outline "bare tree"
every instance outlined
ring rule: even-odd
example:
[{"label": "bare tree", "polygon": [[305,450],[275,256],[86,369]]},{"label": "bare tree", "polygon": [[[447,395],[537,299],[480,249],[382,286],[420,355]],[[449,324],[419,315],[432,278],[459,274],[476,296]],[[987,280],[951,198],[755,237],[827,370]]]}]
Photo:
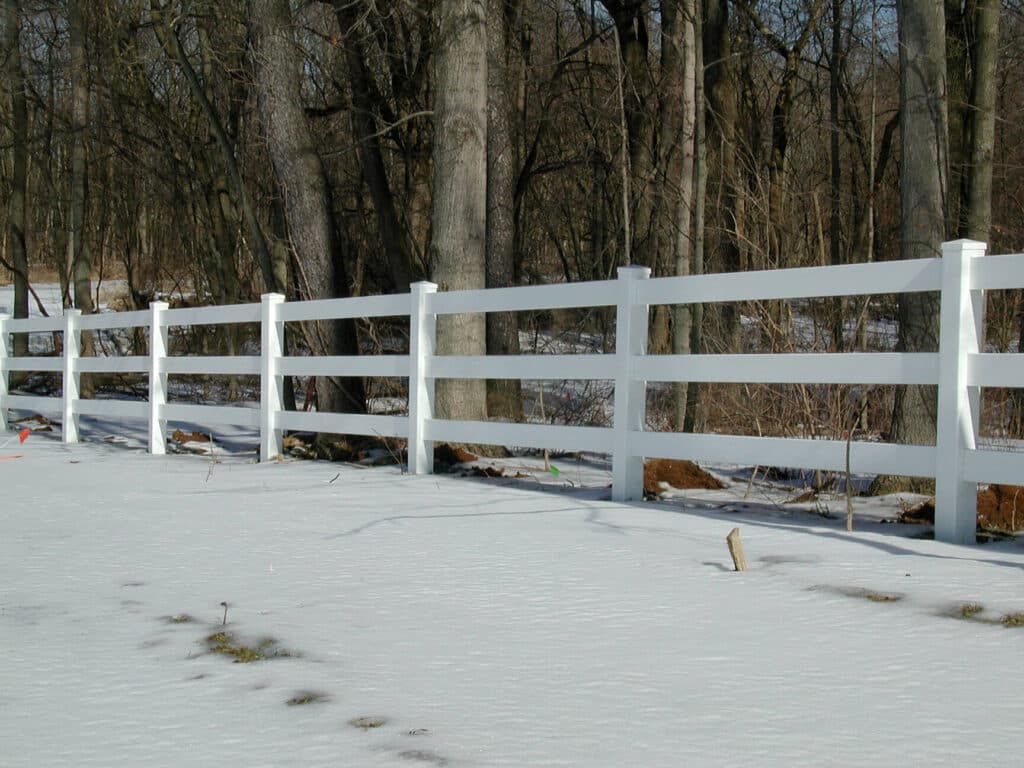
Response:
[{"label": "bare tree", "polygon": [[[10,266],[14,275],[14,298],[13,315],[17,318],[28,317],[28,258],[26,242],[28,178],[28,114],[20,44],[21,24],[21,12],[19,0],[5,0],[4,8],[5,88],[11,110],[12,156],[13,171],[8,214],[8,230],[10,254]],[[28,353],[28,337],[24,333],[14,336],[13,354],[20,357]]]},{"label": "bare tree", "polygon": [[[333,213],[333,197],[322,159],[316,149],[301,99],[302,60],[294,41],[291,13],[288,0],[252,0],[249,21],[255,64],[259,111],[275,173],[283,194],[285,215],[294,251],[301,297],[312,299],[343,297],[349,294],[345,254]],[[365,405],[361,379],[322,378],[317,381],[318,409],[325,411],[364,411]],[[310,334],[310,342],[319,354],[352,355],[358,352],[354,324],[350,321],[322,321],[315,324]]]},{"label": "bare tree", "polygon": [[[729,0],[704,0],[703,28],[704,86],[708,109],[708,136],[714,138],[718,151],[719,176],[718,213],[721,225],[718,249],[721,255],[721,265],[724,271],[738,271],[741,267],[741,251],[740,242],[743,219],[738,158],[738,102],[736,82],[736,63],[734,59],[729,25]],[[722,307],[722,337],[718,340],[726,350],[735,350],[738,345],[740,315],[735,305],[730,303]]]},{"label": "bare tree", "polygon": [[[515,283],[515,191],[518,169],[515,134],[513,129],[515,73],[518,69],[509,66],[509,60],[513,53],[511,32],[520,10],[521,0],[488,0],[487,103],[487,163],[486,284],[488,288],[508,287]],[[496,355],[515,355],[520,353],[517,318],[514,312],[500,312],[487,315],[487,352]],[[488,381],[488,414],[518,421],[523,418],[520,382],[510,381]]]},{"label": "bare tree", "polygon": [[[487,69],[486,6],[484,0],[441,0],[436,30],[434,168],[430,257],[431,277],[444,290],[485,288],[486,219]],[[482,313],[441,316],[437,324],[437,354],[482,355],[486,353],[486,320]],[[483,380],[440,380],[436,389],[436,407],[440,417],[471,420],[486,418],[486,388]]]},{"label": "bare tree", "polygon": [[971,53],[973,59],[969,115],[970,159],[966,189],[966,223],[964,235],[969,238],[989,243],[991,231],[993,162],[995,135],[997,81],[996,77],[999,52],[999,26],[1000,4],[997,0],[978,0],[974,13],[974,42]]},{"label": "bare tree", "polygon": [[87,209],[87,191],[88,177],[86,164],[89,102],[88,62],[86,56],[86,31],[81,4],[77,2],[70,2],[68,6],[68,24],[70,55],[71,93],[71,187],[69,211],[70,234],[67,245],[68,251],[67,267],[74,286],[74,305],[84,313],[91,313],[93,309],[91,285],[89,243],[85,235],[85,220]]},{"label": "bare tree", "polygon": [[[942,0],[898,0],[900,81],[901,187],[900,255],[905,259],[935,257],[940,255],[945,232],[949,158],[946,101],[946,73],[944,17]],[[913,385],[897,389],[891,437],[896,442],[912,444],[935,444],[936,387]],[[932,294],[901,294],[899,301],[899,349],[908,352],[931,352],[938,348],[938,298]],[[876,489],[895,484],[892,478],[878,478]],[[914,479],[908,486],[924,488],[930,485]]]}]

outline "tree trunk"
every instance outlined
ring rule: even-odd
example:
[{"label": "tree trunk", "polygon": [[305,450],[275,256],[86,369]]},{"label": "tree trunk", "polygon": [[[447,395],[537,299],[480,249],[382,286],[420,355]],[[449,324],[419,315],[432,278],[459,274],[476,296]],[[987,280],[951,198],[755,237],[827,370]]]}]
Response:
[{"label": "tree trunk", "polygon": [[997,84],[996,71],[999,53],[999,25],[1000,3],[996,0],[978,0],[975,13],[970,120],[970,164],[968,169],[965,237],[987,243],[990,241],[992,213],[992,186]]},{"label": "tree trunk", "polygon": [[[840,79],[841,75],[843,0],[832,0],[831,9],[832,13],[831,46],[829,62],[830,152],[830,224],[829,229],[830,263],[834,266],[842,263],[841,189],[842,177],[840,109]],[[832,347],[835,352],[842,352],[844,346],[843,299],[837,296],[832,303]]]},{"label": "tree trunk", "polygon": [[[12,147],[12,161],[13,171],[9,204],[8,224],[11,261],[14,273],[14,305],[12,309],[14,318],[28,318],[28,264],[26,240],[27,214],[28,118],[25,84],[20,48],[20,28],[21,24],[20,3],[16,0],[5,0],[5,30],[4,39],[6,52],[5,85],[11,109]],[[16,334],[14,338],[13,351],[14,356],[25,356],[28,352],[28,334]]]},{"label": "tree trunk", "polygon": [[[897,0],[900,52],[901,205],[900,254],[903,259],[935,257],[940,255],[945,232],[948,183],[948,137],[946,103],[945,29],[942,0]],[[895,443],[934,445],[936,432],[936,387],[915,385],[897,388],[891,438]],[[938,297],[933,294],[900,294],[898,351],[913,352],[935,352],[938,344]],[[915,478],[907,486],[890,478],[880,478],[875,484],[879,489],[905,487],[927,490],[932,484]]]},{"label": "tree trunk", "polygon": [[[68,258],[67,270],[74,287],[74,306],[85,315],[94,312],[91,277],[91,262],[86,231],[86,219],[88,208],[87,148],[89,99],[88,64],[86,53],[86,31],[81,4],[72,1],[68,7],[68,21],[71,85],[71,169],[69,211],[70,230],[67,244]],[[81,336],[81,354],[89,357],[93,354],[91,331],[82,331]],[[81,379],[80,395],[89,399],[93,392],[91,377],[87,374]]]},{"label": "tree trunk", "polygon": [[[303,63],[293,40],[289,0],[252,0],[249,21],[255,60],[258,105],[275,174],[283,194],[285,214],[293,247],[300,295],[309,299],[344,297],[349,294],[342,243],[334,221],[332,196],[321,157],[317,153],[301,100],[301,75]],[[362,380],[357,378],[322,378],[317,381],[318,409],[322,411],[363,412],[365,408]],[[355,355],[358,351],[354,322],[350,321],[320,321],[310,325],[310,343],[319,355]]]},{"label": "tree trunk", "polygon": [[970,46],[972,15],[969,9],[974,0],[943,0],[943,8],[945,28],[946,96],[948,131],[948,192],[950,196],[946,204],[946,238],[953,239],[962,236],[965,228],[965,220],[970,137],[970,117],[968,105],[970,74]]},{"label": "tree trunk", "polygon": [[[516,144],[512,129],[514,80],[508,62],[511,52],[511,29],[521,0],[488,0],[487,11],[487,141],[486,288],[499,288],[515,285],[515,190],[517,178]],[[489,416],[516,421],[523,420],[521,384],[518,379],[487,381],[487,410]],[[487,314],[487,353],[493,355],[518,355],[520,351],[517,316],[515,312],[497,312]]]},{"label": "tree trunk", "polygon": [[656,161],[655,156],[655,117],[652,103],[655,87],[648,55],[649,50],[648,18],[650,11],[648,0],[601,0],[615,24],[623,68],[621,86],[623,95],[628,145],[631,234],[631,262],[657,269],[661,247],[655,212],[656,191],[655,186]]},{"label": "tree trunk", "polygon": [[[694,140],[695,150],[694,161],[693,248],[691,260],[691,274],[698,275],[704,272],[705,215],[707,182],[707,141],[704,78],[697,74],[704,72],[703,29],[703,8],[701,0],[697,0],[693,5],[694,16],[694,66],[695,74],[694,93],[695,111]],[[690,381],[687,385],[685,409],[680,426],[684,432],[694,432],[703,418],[699,410],[700,383]],[[698,303],[690,306],[691,317],[690,354],[702,353],[704,306]]]},{"label": "tree trunk", "polygon": [[[487,44],[485,0],[441,0],[435,41],[434,170],[432,197],[432,240],[430,248],[430,274],[441,290],[482,289],[485,285],[486,221]],[[444,315],[437,320],[437,354],[482,355],[486,353],[486,321],[483,313]],[[440,418],[471,420],[486,419],[486,389],[484,380],[439,380],[436,386],[436,411]]]},{"label": "tree trunk", "polygon": [[[719,219],[721,223],[719,242],[723,270],[727,272],[739,271],[741,267],[739,196],[739,176],[737,158],[737,132],[738,110],[735,68],[729,30],[729,0],[705,0],[703,47],[705,64],[704,83],[709,115],[709,124],[717,139],[720,169]],[[739,342],[740,314],[736,303],[726,303],[721,307],[723,329],[722,342],[726,351],[737,350]]]},{"label": "tree trunk", "polygon": [[[664,170],[661,197],[663,201],[664,236],[672,248],[671,273],[679,276],[691,274],[693,267],[694,175],[696,110],[696,0],[662,0],[662,79],[660,88],[662,108],[662,137],[659,143],[662,149]],[[674,354],[686,354],[690,352],[693,317],[691,305],[676,305],[672,308],[671,349]],[[680,381],[674,387],[675,426],[680,429],[685,421],[688,386]]]}]

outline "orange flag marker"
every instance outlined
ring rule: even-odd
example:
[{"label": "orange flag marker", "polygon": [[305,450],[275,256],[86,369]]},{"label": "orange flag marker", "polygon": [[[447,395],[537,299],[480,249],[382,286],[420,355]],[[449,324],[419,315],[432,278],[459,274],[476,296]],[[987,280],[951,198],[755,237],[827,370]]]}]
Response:
[{"label": "orange flag marker", "polygon": [[23,428],[18,434],[19,443],[22,444],[24,443],[30,433],[30,428]]}]

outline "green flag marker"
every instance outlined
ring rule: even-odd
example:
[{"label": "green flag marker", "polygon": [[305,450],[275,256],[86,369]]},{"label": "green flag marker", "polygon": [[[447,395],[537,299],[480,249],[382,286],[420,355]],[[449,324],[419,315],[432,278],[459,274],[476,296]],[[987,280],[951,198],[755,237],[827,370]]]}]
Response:
[{"label": "green flag marker", "polygon": [[560,475],[560,471],[554,466],[553,465],[549,465],[549,472],[553,475],[551,476],[557,477]]}]

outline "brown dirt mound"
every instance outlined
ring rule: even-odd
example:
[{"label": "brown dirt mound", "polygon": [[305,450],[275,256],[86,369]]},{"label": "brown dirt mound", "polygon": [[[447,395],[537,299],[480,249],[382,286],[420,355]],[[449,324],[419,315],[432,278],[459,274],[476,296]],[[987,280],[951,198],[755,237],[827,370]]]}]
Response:
[{"label": "brown dirt mound", "polygon": [[[977,494],[977,524],[979,529],[1011,533],[1024,529],[1024,486],[992,484]],[[930,499],[922,503],[905,509],[899,517],[899,523],[922,524],[933,524],[935,514],[934,499]]]},{"label": "brown dirt mound", "polygon": [[434,445],[434,458],[435,462],[450,466],[457,464],[472,462],[478,460],[478,456],[465,450],[458,446],[444,443]]},{"label": "brown dirt mound", "polygon": [[994,484],[978,494],[978,524],[987,529],[999,530],[1011,533],[1024,528],[1024,487],[1020,486]]},{"label": "brown dirt mound", "polygon": [[726,487],[721,482],[692,462],[683,460],[653,459],[646,462],[644,466],[644,495],[649,496],[659,496],[663,491],[662,482],[676,489],[720,489]]},{"label": "brown dirt mound", "polygon": [[176,443],[199,442],[210,442],[211,438],[209,434],[205,434],[195,431],[188,433],[183,432],[181,429],[176,429],[171,436],[171,440]]}]

